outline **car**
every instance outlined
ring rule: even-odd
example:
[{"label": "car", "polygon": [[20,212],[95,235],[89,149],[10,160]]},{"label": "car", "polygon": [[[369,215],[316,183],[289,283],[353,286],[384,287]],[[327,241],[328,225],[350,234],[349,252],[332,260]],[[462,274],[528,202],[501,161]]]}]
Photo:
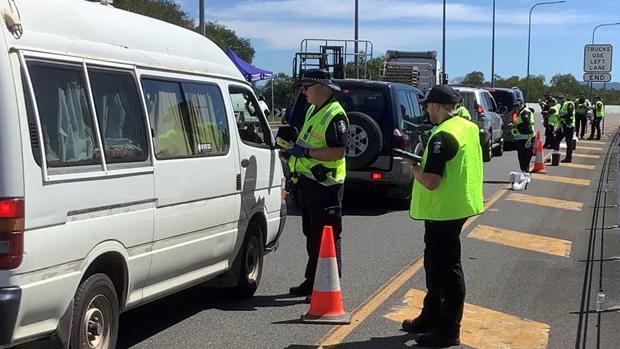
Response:
[{"label": "car", "polygon": [[[350,190],[369,190],[383,194],[388,198],[403,200],[410,198],[413,175],[411,167],[403,157],[393,153],[393,148],[412,152],[417,144],[426,140],[433,126],[425,120],[419,100],[424,95],[418,88],[405,84],[388,82],[350,79],[334,79],[335,83],[341,87],[341,91],[334,94],[346,111],[349,121],[349,141],[346,153],[347,175],[345,187]],[[301,129],[308,105],[303,94],[298,95],[286,123]]]},{"label": "car", "polygon": [[489,91],[497,103],[501,117],[502,117],[504,128],[503,127],[504,150],[509,151],[516,149],[514,136],[512,132],[512,126],[516,120],[520,111],[524,105],[524,100],[522,91],[516,87],[510,88],[499,88],[487,87],[486,90]]},{"label": "car", "polygon": [[284,176],[271,130],[252,89],[237,68],[217,45],[197,32],[112,7],[111,1],[59,0],[2,0],[5,18],[20,19],[24,25],[5,25],[0,39],[0,67],[3,72],[0,88],[0,203],[0,349],[49,336],[67,348],[116,348],[120,313],[204,282],[229,288],[236,297],[250,297],[258,290],[266,253],[276,248],[285,222]]},{"label": "car", "polygon": [[504,143],[503,128],[503,123],[502,119],[497,112],[497,107],[494,98],[487,90],[480,88],[457,86],[451,86],[458,91],[463,99],[464,105],[468,110],[472,118],[472,122],[475,122],[479,126],[480,132],[480,140],[484,162],[490,161],[493,156],[502,156]]}]

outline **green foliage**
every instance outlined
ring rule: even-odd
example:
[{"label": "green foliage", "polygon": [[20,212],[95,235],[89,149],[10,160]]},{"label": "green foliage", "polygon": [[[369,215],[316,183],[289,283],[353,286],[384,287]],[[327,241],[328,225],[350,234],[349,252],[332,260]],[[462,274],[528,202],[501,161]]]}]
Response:
[{"label": "green foliage", "polygon": [[485,82],[484,75],[482,72],[478,71],[474,71],[470,73],[469,73],[465,76],[461,82],[461,84],[469,86],[483,86]]},{"label": "green foliage", "polygon": [[[118,8],[158,19],[192,30],[198,30],[192,17],[181,9],[181,6],[173,0],[114,0],[114,6]],[[255,55],[255,51],[249,39],[240,37],[232,30],[220,24],[209,22],[206,25],[206,36],[219,46],[223,50],[232,49],[244,60],[251,63]]]},{"label": "green foliage", "polygon": [[[274,102],[275,108],[286,108],[294,102],[293,78],[283,73],[277,73],[273,80],[273,86]],[[261,93],[265,101],[269,106],[271,111],[273,108],[271,98],[272,82],[268,81]]]},{"label": "green foliage", "polygon": [[117,8],[137,13],[164,21],[189,29],[193,30],[195,26],[193,18],[183,11],[180,5],[174,1],[170,0],[115,0],[113,5]]},{"label": "green foliage", "polygon": [[255,51],[251,44],[250,40],[245,38],[239,37],[236,32],[218,23],[208,22],[206,25],[206,36],[221,48],[224,50],[229,49],[233,49],[239,57],[248,62],[251,63],[255,55]]},{"label": "green foliage", "polygon": [[[381,80],[380,75],[380,71],[385,60],[384,56],[369,59],[366,65],[366,79],[371,80]],[[353,62],[346,63],[346,74],[347,78],[355,78],[356,76]],[[359,64],[360,74],[360,78],[364,78],[363,73],[363,66],[364,62],[362,60]]]}]

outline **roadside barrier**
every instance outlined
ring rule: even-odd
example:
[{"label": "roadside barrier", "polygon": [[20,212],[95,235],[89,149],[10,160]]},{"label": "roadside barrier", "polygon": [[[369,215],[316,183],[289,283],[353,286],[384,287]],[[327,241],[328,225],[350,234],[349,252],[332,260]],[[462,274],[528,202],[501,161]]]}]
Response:
[{"label": "roadside barrier", "polygon": [[345,312],[339,278],[333,234],[333,230],[331,226],[324,226],[317,267],[309,309],[307,313],[301,316],[301,321],[305,323],[351,324],[351,314]]},{"label": "roadside barrier", "polygon": [[532,170],[530,171],[533,173],[546,173],[545,165],[544,160],[544,151],[542,141],[541,143],[540,131],[536,131],[535,142],[534,152],[535,156],[535,162]]}]

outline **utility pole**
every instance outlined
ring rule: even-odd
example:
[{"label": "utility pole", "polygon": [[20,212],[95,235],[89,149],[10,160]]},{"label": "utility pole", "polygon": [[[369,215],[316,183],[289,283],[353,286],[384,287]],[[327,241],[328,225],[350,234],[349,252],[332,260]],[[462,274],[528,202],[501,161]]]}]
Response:
[{"label": "utility pole", "polygon": [[447,84],[446,73],[446,65],[445,61],[446,53],[445,54],[446,46],[446,0],[443,0],[443,28],[442,33],[443,31],[442,38],[442,75],[441,80],[442,84]]},{"label": "utility pole", "polygon": [[354,68],[357,80],[359,78],[358,55],[358,51],[359,29],[359,0],[355,0],[355,22],[354,41],[355,39],[354,46]]},{"label": "utility pole", "polygon": [[495,88],[495,75],[494,71],[495,51],[495,25],[496,5],[496,1],[494,0],[493,1],[492,32],[492,47],[491,68],[491,86]]},{"label": "utility pole", "polygon": [[206,36],[205,17],[205,7],[204,0],[199,0],[199,33],[204,36]]}]

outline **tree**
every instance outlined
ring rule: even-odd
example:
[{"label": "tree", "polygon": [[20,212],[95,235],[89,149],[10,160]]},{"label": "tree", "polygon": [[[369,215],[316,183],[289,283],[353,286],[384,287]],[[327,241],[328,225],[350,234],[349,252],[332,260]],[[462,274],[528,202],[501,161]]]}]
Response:
[{"label": "tree", "polygon": [[239,57],[248,62],[251,63],[255,55],[255,51],[249,39],[240,37],[232,30],[218,23],[208,22],[206,25],[206,36],[221,48],[224,50],[231,49],[235,51]]},{"label": "tree", "polygon": [[550,92],[552,95],[565,94],[570,98],[574,99],[582,94],[587,95],[588,91],[586,86],[581,85],[572,74],[555,74],[551,80]]},{"label": "tree", "polygon": [[479,71],[474,71],[470,73],[469,73],[465,76],[461,82],[461,84],[469,86],[483,86],[485,82],[483,73]]},{"label": "tree", "polygon": [[[381,80],[380,73],[382,67],[385,60],[385,56],[378,56],[380,57],[373,58],[367,61],[366,66],[366,76],[363,75],[363,67],[364,63],[362,59],[359,63],[360,78],[365,78],[369,80]],[[346,64],[345,70],[347,78],[355,78],[356,76],[353,61]]]},{"label": "tree", "polygon": [[[118,8],[158,19],[192,30],[197,31],[198,29],[192,17],[182,10],[180,5],[174,1],[170,0],[114,0],[114,6]],[[251,63],[254,57],[255,51],[249,39],[240,37],[232,30],[218,23],[208,22],[206,25],[206,36],[216,44],[223,50],[232,49],[243,59]]]},{"label": "tree", "polygon": [[[294,102],[293,78],[283,73],[279,73],[274,76],[273,81],[274,102],[275,108],[282,108],[287,107]],[[262,94],[266,103],[267,103],[272,111],[274,106],[271,105],[271,97],[272,83],[273,82],[269,81],[262,90]]]},{"label": "tree", "polygon": [[194,19],[182,10],[180,5],[174,1],[170,0],[115,0],[113,5],[117,8],[129,11],[171,23],[192,30],[195,28]]}]

